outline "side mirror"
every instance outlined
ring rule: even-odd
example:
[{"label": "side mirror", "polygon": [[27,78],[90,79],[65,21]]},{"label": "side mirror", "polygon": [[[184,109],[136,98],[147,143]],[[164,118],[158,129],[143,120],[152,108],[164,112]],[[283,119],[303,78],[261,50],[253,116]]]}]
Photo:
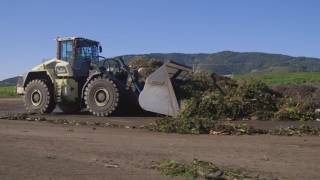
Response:
[{"label": "side mirror", "polygon": [[99,52],[102,53],[102,46],[99,46]]}]

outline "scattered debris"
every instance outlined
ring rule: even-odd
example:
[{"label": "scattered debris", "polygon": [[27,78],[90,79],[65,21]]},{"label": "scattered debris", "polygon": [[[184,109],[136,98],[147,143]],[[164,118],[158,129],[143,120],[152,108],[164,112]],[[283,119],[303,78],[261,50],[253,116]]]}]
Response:
[{"label": "scattered debris", "polygon": [[[225,135],[246,135],[265,134],[287,136],[301,136],[305,135],[320,136],[320,128],[314,128],[303,124],[298,127],[284,127],[272,130],[265,130],[256,128],[248,125],[244,123],[240,124],[235,124],[230,121],[218,121],[206,118],[168,118],[157,119],[155,123],[152,123],[148,125],[142,125],[138,127],[134,126],[121,125],[119,124],[104,123],[92,121],[78,121],[62,119],[48,119],[44,117],[31,114],[21,114],[10,114],[0,117],[0,119],[17,120],[33,121],[42,122],[47,122],[57,124],[61,124],[75,126],[83,125],[88,126],[92,126],[92,129],[95,130],[99,127],[121,128],[130,129],[147,129],[153,131],[172,133],[195,134]],[[68,127],[67,131],[74,132],[74,129]]]},{"label": "scattered debris", "polygon": [[233,179],[242,180],[259,180],[274,179],[272,180],[278,179],[271,176],[269,177],[262,177],[261,175],[257,175],[244,170],[235,170],[224,168],[219,167],[211,162],[206,162],[195,159],[190,163],[182,163],[178,161],[174,160],[167,160],[160,163],[157,168],[160,172],[161,171],[163,175],[175,177],[176,176],[183,176],[188,179],[197,179],[220,180],[235,180]]},{"label": "scattered debris", "polygon": [[271,130],[269,133],[273,135],[277,135],[294,136],[312,135],[320,136],[320,128],[314,128],[309,126],[303,125],[302,125],[298,127],[292,127],[280,128],[275,130]]},{"label": "scattered debris", "polygon": [[[89,126],[93,126],[92,129],[96,131],[97,127],[103,127],[120,128],[133,129],[138,127],[132,126],[122,125],[118,124],[104,123],[93,121],[78,121],[74,120],[58,119],[48,119],[40,115],[23,113],[11,113],[0,117],[0,119],[15,120],[33,121],[40,122],[47,122],[55,124],[60,124],[78,126],[82,125]],[[67,129],[67,131],[72,131],[71,129]],[[142,130],[145,127],[141,127]]]},{"label": "scattered debris", "polygon": [[261,160],[267,161],[271,161],[270,160],[265,154],[262,159],[261,157]]},{"label": "scattered debris", "polygon": [[320,128],[316,128],[308,126],[303,124],[298,127],[290,127],[282,128],[267,130],[257,128],[248,125],[244,123],[240,124],[234,124],[231,122],[219,122],[211,121],[211,122],[207,119],[188,119],[170,118],[161,119],[157,120],[155,124],[149,126],[149,130],[154,131],[172,133],[195,134],[199,134],[222,135],[250,135],[265,134],[285,136],[301,136],[305,135],[320,136]]},{"label": "scattered debris", "polygon": [[160,119],[155,122],[156,123],[149,127],[150,130],[155,131],[171,133],[196,134],[200,134],[223,135],[241,135],[245,134],[249,135],[258,134],[267,134],[269,131],[254,128],[253,126],[249,126],[245,124],[236,125],[232,123],[228,123],[215,121],[205,118],[164,118],[165,119]]},{"label": "scattered debris", "polygon": [[15,114],[11,113],[8,113],[8,114],[1,117],[0,118],[1,119],[16,120],[29,120],[30,118],[29,119],[28,114],[24,113],[19,113]]},{"label": "scattered debris", "polygon": [[116,163],[112,160],[104,159],[100,159],[94,158],[89,161],[90,162],[102,165],[105,167],[110,168],[118,168],[120,167],[118,163]]},{"label": "scattered debris", "polygon": [[105,167],[110,168],[119,168],[120,167],[118,163],[116,163],[112,160],[105,160],[105,159],[101,161]]},{"label": "scattered debris", "polygon": [[267,134],[268,132],[267,130],[257,129],[252,126],[248,126],[247,124],[233,125],[235,124],[217,124],[219,125],[215,125],[210,131],[209,133],[210,135],[213,131],[213,135],[246,135],[263,134]]},{"label": "scattered debris", "polygon": [[49,154],[45,157],[48,159],[56,159],[57,158],[56,155],[53,155]]},{"label": "scattered debris", "polygon": [[67,131],[70,132],[74,132],[74,129],[70,128],[68,128]]},{"label": "scattered debris", "polygon": [[117,164],[111,164],[105,163],[104,166],[108,168],[119,168],[119,165]]}]

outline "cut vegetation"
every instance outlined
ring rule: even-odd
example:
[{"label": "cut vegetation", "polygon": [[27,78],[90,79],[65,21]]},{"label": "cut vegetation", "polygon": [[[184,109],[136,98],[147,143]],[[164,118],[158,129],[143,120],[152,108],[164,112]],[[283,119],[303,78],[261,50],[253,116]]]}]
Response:
[{"label": "cut vegetation", "polygon": [[226,168],[222,168],[210,162],[202,161],[195,159],[190,163],[185,163],[174,160],[166,160],[160,163],[157,168],[164,175],[173,177],[177,176],[181,176],[187,179],[197,179],[220,180],[265,180],[270,179],[275,180],[279,178],[272,177],[260,176],[261,175],[251,173],[244,170],[237,170]]},{"label": "cut vegetation", "polygon": [[[235,127],[217,125],[220,121],[241,120],[276,120],[280,121],[285,120],[301,121],[320,120],[320,99],[317,88],[304,86],[299,93],[299,88],[292,89],[271,88],[263,82],[255,79],[246,79],[236,81],[228,78],[224,78],[214,74],[210,74],[206,72],[201,71],[193,74],[190,80],[180,83],[177,87],[177,92],[180,96],[181,110],[178,116],[173,118],[165,118],[156,122],[154,129],[158,131],[167,132],[201,134],[206,134],[217,131],[221,131],[221,127],[238,133],[242,131],[246,134],[253,134],[258,133],[263,134],[267,133],[259,130]],[[296,98],[300,96],[305,98]],[[304,92],[308,95],[303,95]]]}]

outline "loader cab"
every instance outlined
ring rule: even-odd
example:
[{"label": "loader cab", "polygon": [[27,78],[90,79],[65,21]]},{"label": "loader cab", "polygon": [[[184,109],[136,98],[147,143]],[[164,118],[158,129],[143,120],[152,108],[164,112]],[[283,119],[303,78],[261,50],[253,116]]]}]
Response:
[{"label": "loader cab", "polygon": [[59,59],[67,62],[71,65],[73,72],[74,77],[77,79],[88,77],[89,75],[90,68],[92,63],[97,63],[98,61],[99,56],[99,52],[102,51],[101,46],[100,48],[99,42],[83,38],[71,37],[67,37],[69,38],[58,38],[57,41],[57,59]]}]

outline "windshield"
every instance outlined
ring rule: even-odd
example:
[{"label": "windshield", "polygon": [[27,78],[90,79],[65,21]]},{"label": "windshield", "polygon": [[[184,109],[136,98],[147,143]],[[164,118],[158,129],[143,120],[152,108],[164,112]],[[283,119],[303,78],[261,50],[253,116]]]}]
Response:
[{"label": "windshield", "polygon": [[98,47],[94,45],[95,46],[82,46],[77,48],[77,60],[82,61],[80,60],[97,61],[98,59],[98,55],[99,57],[98,51]]}]

